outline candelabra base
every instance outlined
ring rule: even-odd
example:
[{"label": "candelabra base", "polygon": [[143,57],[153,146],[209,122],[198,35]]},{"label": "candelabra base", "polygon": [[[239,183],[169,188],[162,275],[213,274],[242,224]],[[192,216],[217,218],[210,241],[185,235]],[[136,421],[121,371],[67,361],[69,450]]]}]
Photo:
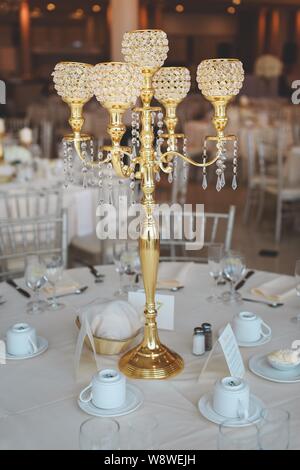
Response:
[{"label": "candelabra base", "polygon": [[176,375],[182,371],[184,367],[183,359],[176,353],[168,349],[165,345],[159,344],[155,350],[151,350],[143,344],[143,343],[132,349],[122,356],[119,362],[120,371],[130,378],[139,379],[165,379]]}]

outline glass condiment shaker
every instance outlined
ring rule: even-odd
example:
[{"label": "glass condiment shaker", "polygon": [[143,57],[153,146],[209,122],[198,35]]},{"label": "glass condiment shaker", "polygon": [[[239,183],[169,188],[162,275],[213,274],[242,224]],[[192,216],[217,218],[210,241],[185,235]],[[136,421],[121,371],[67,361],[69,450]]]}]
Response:
[{"label": "glass condiment shaker", "polygon": [[204,331],[202,327],[196,327],[195,329],[194,327],[193,342],[193,354],[197,356],[203,355],[205,352],[205,338]]},{"label": "glass condiment shaker", "polygon": [[212,325],[208,323],[203,323],[201,326],[204,332],[205,340],[205,351],[211,351],[213,343],[212,330]]}]

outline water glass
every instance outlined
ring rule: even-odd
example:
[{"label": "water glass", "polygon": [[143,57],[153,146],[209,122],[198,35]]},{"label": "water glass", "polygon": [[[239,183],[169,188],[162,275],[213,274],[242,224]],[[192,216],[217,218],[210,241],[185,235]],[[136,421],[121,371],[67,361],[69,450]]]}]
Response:
[{"label": "water glass", "polygon": [[[295,266],[295,274],[296,286],[296,290],[297,296],[299,296],[300,298],[300,260],[297,260]],[[294,322],[300,322],[300,313],[293,317],[292,320]]]},{"label": "water glass", "polygon": [[242,299],[241,295],[235,290],[235,285],[242,277],[246,269],[244,257],[238,252],[231,251],[222,259],[221,264],[223,275],[226,279],[230,281],[230,291],[222,293],[222,299],[226,302],[240,302]]},{"label": "water glass", "polygon": [[[209,272],[210,276],[214,279],[215,283],[215,288],[217,288],[218,282],[222,274],[221,261],[223,257],[223,253],[224,245],[221,243],[213,243],[208,246],[208,264]],[[220,297],[215,293],[214,293],[206,299],[210,302],[216,302],[220,300]]]},{"label": "water glass", "polygon": [[127,432],[123,436],[123,449],[130,450],[154,450],[158,448],[157,435],[158,423],[155,417],[149,414],[140,416],[134,415],[128,419],[127,423]]},{"label": "water glass", "polygon": [[44,286],[47,281],[46,274],[46,268],[45,264],[41,261],[37,255],[31,255],[26,258],[25,280],[27,287],[33,291],[34,299],[27,304],[27,313],[32,314],[38,314],[44,311],[47,307],[47,302],[40,299],[40,289]]},{"label": "water glass", "polygon": [[281,409],[273,408],[269,408],[262,410],[261,419],[259,425],[259,436],[258,434],[259,441],[259,445],[261,450],[286,450],[289,448],[290,432],[290,416],[289,412]]},{"label": "water glass", "polygon": [[63,273],[64,268],[62,258],[58,256],[54,256],[49,260],[46,261],[46,276],[47,280],[52,287],[53,288],[53,292],[48,309],[53,310],[60,310],[66,306],[62,303],[57,301],[56,293],[57,289],[57,283],[62,279]]},{"label": "water glass", "polygon": [[116,420],[103,418],[90,418],[82,423],[80,427],[79,440],[80,450],[116,450],[120,449],[120,428],[119,424]]},{"label": "water glass", "polygon": [[218,444],[218,450],[259,450],[259,440],[258,435],[259,431],[258,426],[254,424],[250,424],[246,426],[242,427],[234,427],[237,421],[227,420],[219,425]]}]

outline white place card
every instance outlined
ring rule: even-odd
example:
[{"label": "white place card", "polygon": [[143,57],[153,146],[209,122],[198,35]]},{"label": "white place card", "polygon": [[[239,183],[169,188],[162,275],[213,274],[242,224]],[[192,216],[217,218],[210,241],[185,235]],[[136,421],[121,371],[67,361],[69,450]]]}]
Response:
[{"label": "white place card", "polygon": [[219,337],[218,341],[223,351],[231,376],[238,377],[242,378],[245,374],[245,369],[242,357],[234,333],[229,322]]},{"label": "white place card", "polygon": [[[166,295],[156,294],[155,298],[157,311],[157,323],[158,329],[169,330],[174,330],[174,296],[170,295]],[[138,312],[143,312],[145,304],[145,291],[139,291],[137,292],[128,292],[128,301]]]}]

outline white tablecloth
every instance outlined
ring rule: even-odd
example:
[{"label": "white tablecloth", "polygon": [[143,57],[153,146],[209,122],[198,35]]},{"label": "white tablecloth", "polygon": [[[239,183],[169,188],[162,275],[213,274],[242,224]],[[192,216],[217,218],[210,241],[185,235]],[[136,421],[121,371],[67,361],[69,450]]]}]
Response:
[{"label": "white tablecloth", "polygon": [[[80,383],[76,383],[74,377],[74,351],[78,331],[74,323],[76,308],[98,297],[110,297],[116,288],[118,278],[112,266],[99,268],[106,273],[105,283],[97,285],[86,268],[74,270],[69,273],[83,285],[89,285],[89,289],[82,296],[64,298],[67,308],[57,312],[49,312],[32,318],[25,314],[26,299],[4,283],[0,285],[0,295],[7,297],[7,303],[0,307],[0,325],[2,337],[10,325],[18,321],[28,321],[36,327],[39,335],[46,337],[49,341],[49,350],[35,359],[11,362],[0,366],[0,448],[5,449],[77,449],[80,424],[88,417],[77,406],[77,397],[81,389],[89,383],[94,368],[88,351],[82,363]],[[213,287],[206,266],[194,265],[191,270],[188,283],[184,289],[175,293],[175,332],[160,331],[162,341],[181,354],[185,362],[185,369],[180,375],[168,381],[134,381],[143,392],[145,400],[143,405],[136,413],[141,415],[150,411],[157,419],[159,423],[157,434],[160,449],[216,449],[218,427],[201,416],[197,408],[199,397],[211,390],[218,375],[215,358],[198,385],[197,380],[205,359],[192,356],[192,329],[205,321],[211,322],[215,333],[242,308],[256,312],[273,328],[273,342],[259,348],[241,349],[246,366],[249,356],[263,350],[269,351],[277,348],[290,347],[292,341],[300,338],[300,328],[291,322],[290,318],[300,311],[299,298],[290,298],[282,308],[272,309],[266,306],[245,303],[242,307],[208,303],[206,299]],[[267,406],[283,407],[291,412],[291,448],[300,450],[300,384],[280,384],[264,380],[247,371],[246,377],[253,393],[262,399]],[[244,288],[247,293],[249,289],[275,276],[257,271]],[[116,367],[118,357],[101,357],[102,366]],[[118,418],[122,427],[126,424],[128,417]]]}]

